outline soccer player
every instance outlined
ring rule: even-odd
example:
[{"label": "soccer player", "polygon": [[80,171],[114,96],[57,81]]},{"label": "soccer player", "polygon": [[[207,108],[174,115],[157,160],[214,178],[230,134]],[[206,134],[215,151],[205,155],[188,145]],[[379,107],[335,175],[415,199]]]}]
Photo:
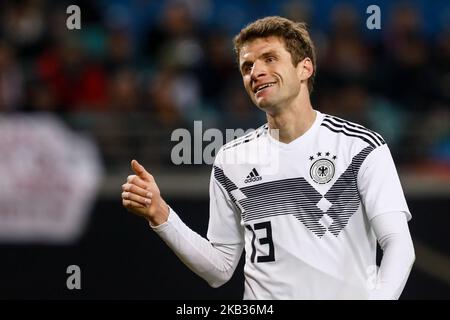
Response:
[{"label": "soccer player", "polygon": [[[315,50],[305,25],[280,17],[268,17],[256,21],[244,28],[233,40],[245,88],[255,105],[267,114],[267,124],[254,131],[223,146],[216,156],[210,180],[210,218],[206,239],[191,230],[165,202],[152,175],[134,159],[131,164],[134,172],[123,186],[123,206],[133,213],[145,217],[153,229],[188,267],[215,288],[230,280],[245,247],[245,286],[244,299],[399,299],[415,259],[414,249],[407,222],[411,217],[388,146],[380,135],[362,126],[313,109],[310,100],[316,66]],[[380,266],[376,267],[376,241],[384,251]]]}]

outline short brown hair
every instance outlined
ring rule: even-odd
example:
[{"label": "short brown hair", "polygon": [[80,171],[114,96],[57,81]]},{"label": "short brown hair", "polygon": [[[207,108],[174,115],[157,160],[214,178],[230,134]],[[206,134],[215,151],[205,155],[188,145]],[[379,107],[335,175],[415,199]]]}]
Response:
[{"label": "short brown hair", "polygon": [[234,48],[238,63],[240,51],[246,43],[259,38],[265,38],[270,36],[274,36],[278,37],[284,41],[286,49],[291,55],[293,65],[297,66],[300,61],[307,57],[311,59],[314,69],[312,74],[308,81],[308,88],[310,93],[312,92],[313,88],[314,79],[316,71],[316,58],[314,45],[307,30],[307,25],[302,22],[295,22],[285,18],[277,16],[270,16],[255,21],[243,28],[240,32],[234,39]]}]

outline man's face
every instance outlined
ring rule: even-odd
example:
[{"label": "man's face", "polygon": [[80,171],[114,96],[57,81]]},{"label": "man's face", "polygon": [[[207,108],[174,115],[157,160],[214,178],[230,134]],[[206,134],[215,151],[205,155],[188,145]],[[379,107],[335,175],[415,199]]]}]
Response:
[{"label": "man's face", "polygon": [[252,100],[257,106],[265,111],[275,110],[280,107],[293,101],[299,95],[301,80],[300,78],[302,61],[295,67],[292,62],[291,55],[286,49],[283,40],[275,36],[271,36],[266,38],[259,38],[245,44],[241,49],[239,57],[240,65],[240,70],[242,75],[245,88]]}]

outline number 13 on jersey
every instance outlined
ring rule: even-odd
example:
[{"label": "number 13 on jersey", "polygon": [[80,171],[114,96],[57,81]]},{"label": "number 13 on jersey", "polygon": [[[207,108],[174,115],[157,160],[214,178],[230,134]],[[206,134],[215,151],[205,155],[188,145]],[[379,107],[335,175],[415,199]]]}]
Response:
[{"label": "number 13 on jersey", "polygon": [[[275,250],[272,238],[272,229],[270,220],[264,222],[256,223],[252,226],[250,225],[246,225],[247,229],[252,232],[252,236],[253,234],[251,245],[252,245],[251,262],[254,263],[256,258],[257,263],[266,262],[270,262],[275,261]],[[267,245],[269,250],[267,255],[260,255],[256,256],[256,245],[255,243],[257,238],[255,230],[261,230],[265,228],[265,237],[258,238],[259,245]]]}]

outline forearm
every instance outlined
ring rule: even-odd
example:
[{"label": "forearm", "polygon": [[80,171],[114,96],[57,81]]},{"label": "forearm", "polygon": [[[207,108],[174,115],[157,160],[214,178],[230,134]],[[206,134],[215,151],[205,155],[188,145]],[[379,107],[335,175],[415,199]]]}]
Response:
[{"label": "forearm", "polygon": [[409,275],[415,259],[414,249],[407,222],[403,213],[399,212],[391,212],[375,217],[371,222],[378,240],[383,251],[383,255],[379,269],[376,289],[373,291],[372,299],[399,299]]},{"label": "forearm", "polygon": [[213,287],[218,287],[228,281],[231,277],[239,261],[243,248],[243,244],[214,245],[185,225],[175,212],[171,210],[167,222],[152,228],[173,251],[186,266],[209,283]]}]

